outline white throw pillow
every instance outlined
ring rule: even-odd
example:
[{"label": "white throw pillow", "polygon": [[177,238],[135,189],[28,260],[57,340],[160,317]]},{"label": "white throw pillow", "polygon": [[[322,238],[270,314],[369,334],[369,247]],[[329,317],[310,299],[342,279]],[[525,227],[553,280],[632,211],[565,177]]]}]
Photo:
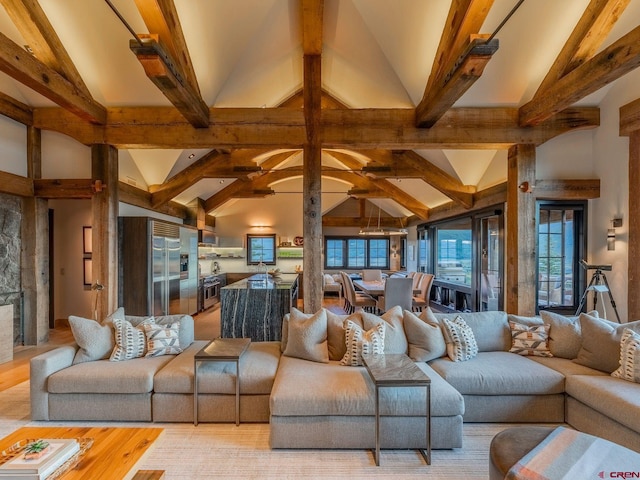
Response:
[{"label": "white throw pillow", "polygon": [[154,357],[164,355],[172,355],[181,353],[183,350],[180,345],[179,336],[180,322],[175,322],[168,325],[160,324],[156,324],[154,319],[142,324],[145,333],[146,341],[146,357]]},{"label": "white throw pillow", "polygon": [[288,340],[283,355],[323,363],[328,363],[329,359],[327,336],[327,317],[325,309],[322,309],[308,317],[299,315],[292,313],[289,319],[288,326]]},{"label": "white throw pillow", "polygon": [[456,316],[454,320],[446,318],[442,318],[443,331],[447,344],[447,354],[450,359],[455,362],[460,362],[469,360],[478,355],[478,346],[472,330],[461,316]]},{"label": "white throw pillow", "polygon": [[527,326],[513,321],[509,321],[510,328],[512,336],[512,346],[510,352],[525,356],[534,356],[549,357],[553,356],[549,349],[549,331],[550,327],[548,324]]},{"label": "white throw pillow", "polygon": [[74,316],[69,316],[69,323],[74,338],[79,348],[73,360],[73,364],[110,358],[109,357],[115,346],[113,329],[111,325],[103,325],[92,319]]},{"label": "white throw pillow", "polygon": [[640,383],[640,335],[628,328],[624,328],[620,345],[620,365],[615,371],[611,373],[611,376],[636,383]]},{"label": "white throw pillow", "polygon": [[407,310],[405,310],[403,321],[409,347],[408,354],[411,359],[417,362],[426,362],[446,355],[446,343],[440,326],[438,322],[429,322]]},{"label": "white throw pillow", "polygon": [[146,320],[137,326],[133,326],[129,321],[115,318],[113,320],[115,335],[115,346],[110,357],[110,361],[120,361],[143,357],[145,353],[146,341],[143,325],[148,321],[152,320],[153,316]]},{"label": "white throw pillow", "polygon": [[384,353],[391,354],[408,354],[408,344],[403,324],[403,309],[399,306],[395,306],[380,316],[365,312],[361,312],[362,322],[362,326],[366,331],[371,329],[382,321],[386,322],[385,323]]},{"label": "white throw pillow", "polygon": [[369,354],[384,354],[385,322],[381,322],[368,331],[363,330],[362,328],[348,318],[345,322],[345,340],[347,351],[339,364],[349,366],[358,366],[363,365],[362,356]]}]

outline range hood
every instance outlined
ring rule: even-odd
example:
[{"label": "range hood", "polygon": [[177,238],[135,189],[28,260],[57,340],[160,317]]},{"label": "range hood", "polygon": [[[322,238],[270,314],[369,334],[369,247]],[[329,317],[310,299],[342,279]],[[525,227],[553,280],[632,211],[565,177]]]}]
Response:
[{"label": "range hood", "polygon": [[217,237],[213,231],[209,230],[198,230],[198,244],[205,246],[217,246]]}]

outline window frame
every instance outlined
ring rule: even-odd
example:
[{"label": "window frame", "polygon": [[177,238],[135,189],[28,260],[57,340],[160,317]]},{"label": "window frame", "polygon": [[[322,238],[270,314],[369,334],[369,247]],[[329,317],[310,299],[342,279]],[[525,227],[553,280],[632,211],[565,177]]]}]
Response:
[{"label": "window frame", "polygon": [[[391,242],[389,236],[374,236],[366,237],[355,235],[351,236],[343,235],[326,235],[324,238],[324,269],[329,270],[353,270],[372,269],[389,270],[391,262]],[[349,240],[359,241],[363,241],[365,246],[364,261],[364,265],[353,265],[349,263],[349,253],[350,249],[349,244]],[[371,255],[372,253],[371,242],[382,240],[386,242],[385,265],[373,265]],[[338,241],[342,242],[342,265],[328,265],[329,261],[329,250],[328,243],[332,241]]]},{"label": "window frame", "polygon": [[[247,234],[246,237],[247,252],[246,265],[258,265],[261,263],[264,265],[276,265],[276,234]],[[257,260],[253,259],[253,249],[251,240],[258,238],[268,240],[272,243],[272,247],[270,246],[266,247],[272,256],[272,260],[265,261],[264,259]]]}]

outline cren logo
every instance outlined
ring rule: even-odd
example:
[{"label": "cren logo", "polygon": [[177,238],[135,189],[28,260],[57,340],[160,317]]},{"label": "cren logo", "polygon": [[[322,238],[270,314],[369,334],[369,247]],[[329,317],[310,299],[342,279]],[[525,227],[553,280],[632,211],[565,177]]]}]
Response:
[{"label": "cren logo", "polygon": [[605,478],[605,473],[604,471],[600,471],[598,474],[598,477],[602,479]]}]

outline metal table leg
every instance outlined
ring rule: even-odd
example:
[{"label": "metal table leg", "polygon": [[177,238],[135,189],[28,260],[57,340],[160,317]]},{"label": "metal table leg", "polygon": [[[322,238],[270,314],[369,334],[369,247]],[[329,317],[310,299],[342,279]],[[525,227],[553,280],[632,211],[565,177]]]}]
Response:
[{"label": "metal table leg", "polygon": [[198,426],[198,361],[194,359],[194,389],[193,393],[194,403],[194,426]]}]

